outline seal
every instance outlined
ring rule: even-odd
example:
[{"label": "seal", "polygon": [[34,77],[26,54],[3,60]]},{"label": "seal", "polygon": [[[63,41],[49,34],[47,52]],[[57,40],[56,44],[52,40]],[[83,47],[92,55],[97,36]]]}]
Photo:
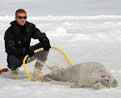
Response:
[{"label": "seal", "polygon": [[60,83],[61,85],[63,81],[63,84],[68,82],[69,84],[70,82],[70,87],[75,88],[92,88],[96,89],[107,88],[116,87],[118,86],[118,82],[117,81],[109,70],[106,69],[104,65],[96,62],[84,62],[82,63],[73,65],[73,66],[63,69],[63,68],[54,67],[53,70],[52,69],[53,68],[48,68],[50,69],[52,70],[51,72],[47,74],[44,77],[43,75],[43,80],[46,81],[53,81],[59,84]]}]

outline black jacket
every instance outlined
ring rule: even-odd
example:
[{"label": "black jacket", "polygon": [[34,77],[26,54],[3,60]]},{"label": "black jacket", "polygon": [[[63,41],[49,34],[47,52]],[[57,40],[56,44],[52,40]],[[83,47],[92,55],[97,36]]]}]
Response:
[{"label": "black jacket", "polygon": [[27,21],[25,25],[23,27],[19,25],[18,25],[16,21],[12,21],[10,24],[12,25],[6,30],[4,37],[5,43],[5,49],[8,54],[10,54],[17,55],[17,56],[21,55],[21,52],[23,48],[26,49],[28,49],[30,46],[31,38],[38,39],[41,43],[43,39],[47,39],[49,43],[49,40],[46,35],[47,34],[43,33],[37,28],[36,27],[35,25]]}]

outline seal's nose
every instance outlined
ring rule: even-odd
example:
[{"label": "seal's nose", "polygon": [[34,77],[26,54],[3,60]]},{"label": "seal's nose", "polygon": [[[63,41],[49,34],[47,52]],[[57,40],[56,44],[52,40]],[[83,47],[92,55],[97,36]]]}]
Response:
[{"label": "seal's nose", "polygon": [[117,80],[114,80],[111,86],[112,87],[117,87],[118,85],[118,84]]}]

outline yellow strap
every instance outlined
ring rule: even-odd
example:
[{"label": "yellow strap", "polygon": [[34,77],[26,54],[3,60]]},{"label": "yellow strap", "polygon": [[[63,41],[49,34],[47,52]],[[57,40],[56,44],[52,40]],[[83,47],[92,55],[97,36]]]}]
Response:
[{"label": "yellow strap", "polygon": [[30,56],[28,55],[27,54],[24,58],[23,63],[24,70],[30,80],[32,80],[32,78],[30,74],[29,74],[25,65],[25,63],[26,59]]},{"label": "yellow strap", "polygon": [[72,63],[69,59],[67,55],[60,49],[53,46],[51,48],[55,49],[59,51],[63,54],[70,65],[72,65]]},{"label": "yellow strap", "polygon": [[[30,55],[26,55],[23,60],[23,64],[24,70],[30,80],[32,80],[32,78],[30,74],[29,74],[25,65],[26,60],[29,56]],[[71,67],[72,63],[64,52],[60,49],[53,46],[51,48],[55,49],[59,51],[63,54],[70,65]],[[35,50],[34,53],[36,53],[43,50],[43,48],[42,48]]]}]

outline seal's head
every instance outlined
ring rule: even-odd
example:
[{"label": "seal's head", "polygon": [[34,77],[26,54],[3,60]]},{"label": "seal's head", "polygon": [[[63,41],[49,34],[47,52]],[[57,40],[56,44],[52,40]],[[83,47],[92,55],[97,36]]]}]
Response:
[{"label": "seal's head", "polygon": [[100,75],[100,81],[104,86],[109,88],[113,87],[117,87],[118,85],[118,83],[116,79],[114,79],[114,77],[109,73],[104,73]]}]

